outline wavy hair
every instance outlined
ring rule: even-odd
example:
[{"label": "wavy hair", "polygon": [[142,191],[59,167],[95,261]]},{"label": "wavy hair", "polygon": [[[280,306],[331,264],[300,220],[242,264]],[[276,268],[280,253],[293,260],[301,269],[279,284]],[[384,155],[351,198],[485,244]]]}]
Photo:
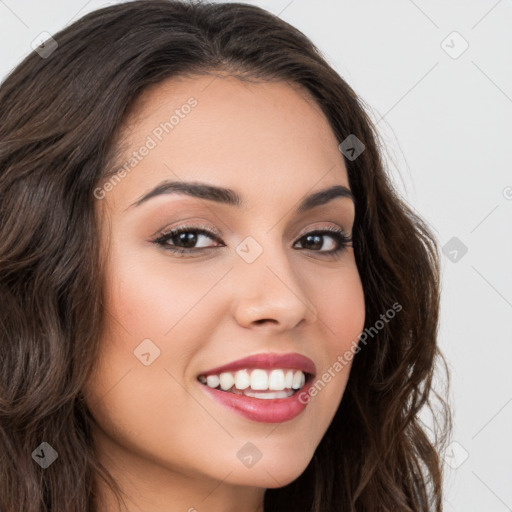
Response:
[{"label": "wavy hair", "polygon": [[[339,142],[353,133],[366,147],[356,159],[345,158],[350,187],[357,201],[352,243],[365,297],[366,327],[371,328],[395,302],[403,308],[355,357],[342,402],[306,470],[291,484],[265,491],[264,512],[407,511],[442,511],[442,453],[452,428],[447,400],[433,388],[433,378],[439,362],[443,363],[449,384],[448,366],[437,344],[440,294],[438,246],[429,227],[396,192],[384,168],[380,139],[361,100],[302,32],[261,8],[241,3],[213,3],[193,1],[137,0],[95,10],[53,36],[59,47],[43,58],[34,50],[10,73],[0,86],[0,367],[0,508],[1,512],[94,512],[98,511],[96,480],[102,477],[121,498],[121,489],[95,456],[90,433],[93,419],[85,405],[82,389],[95,364],[102,327],[107,313],[103,308],[105,253],[99,245],[101,225],[93,190],[110,174],[119,150],[117,139],[123,122],[138,96],[148,87],[172,77],[224,73],[243,79],[286,81],[306,89],[321,108]],[[43,470],[32,455],[43,441],[57,449],[59,461]],[[422,410],[431,412],[431,427],[419,418]]]}]

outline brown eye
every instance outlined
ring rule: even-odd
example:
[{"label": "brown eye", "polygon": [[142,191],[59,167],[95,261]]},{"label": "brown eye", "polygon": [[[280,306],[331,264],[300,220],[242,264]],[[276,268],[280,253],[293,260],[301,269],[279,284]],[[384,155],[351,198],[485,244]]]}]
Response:
[{"label": "brown eye", "polygon": [[210,239],[222,243],[216,234],[207,229],[203,226],[183,226],[169,231],[160,235],[154,242],[165,249],[178,254],[201,252],[205,250],[213,249],[215,246],[204,246],[197,247],[198,243],[204,244],[205,239]]},{"label": "brown eye", "polygon": [[[298,243],[300,242],[305,249],[326,254],[334,254],[344,250],[347,248],[352,240],[342,229],[334,228],[328,228],[330,229],[316,230],[308,233],[304,235],[299,239]],[[336,247],[332,249],[323,251],[321,250],[324,246],[325,236],[335,240]]]}]

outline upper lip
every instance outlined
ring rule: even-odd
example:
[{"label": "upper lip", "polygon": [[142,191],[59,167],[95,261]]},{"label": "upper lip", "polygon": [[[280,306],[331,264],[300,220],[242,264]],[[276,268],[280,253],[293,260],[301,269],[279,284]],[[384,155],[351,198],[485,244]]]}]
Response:
[{"label": "upper lip", "polygon": [[244,369],[254,368],[269,369],[279,368],[283,369],[290,368],[297,369],[314,376],[316,372],[315,364],[311,359],[298,353],[287,353],[283,354],[277,353],[261,353],[246,357],[212,369],[205,371],[199,374],[205,376]]}]

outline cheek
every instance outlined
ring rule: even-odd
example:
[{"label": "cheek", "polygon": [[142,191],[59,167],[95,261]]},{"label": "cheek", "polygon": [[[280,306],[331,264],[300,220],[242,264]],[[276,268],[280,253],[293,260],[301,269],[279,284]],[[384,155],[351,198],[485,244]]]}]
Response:
[{"label": "cheek", "polygon": [[324,280],[323,286],[316,289],[314,301],[318,308],[319,328],[323,330],[325,340],[328,340],[328,348],[331,355],[343,352],[350,346],[352,342],[357,340],[364,327],[365,317],[365,299],[362,284],[355,263],[350,267],[345,269],[331,279]]},{"label": "cheek", "polygon": [[348,380],[359,337],[364,328],[365,318],[365,298],[359,275],[355,266],[346,269],[334,278],[324,282],[329,284],[320,289],[316,290],[315,304],[317,305],[319,321],[318,328],[324,341],[322,364],[317,368],[317,376],[313,383],[313,396],[326,407],[321,414],[325,413],[330,421],[335,411],[332,406],[340,402]]},{"label": "cheek", "polygon": [[[199,266],[192,270],[192,266],[184,264],[187,270],[179,270],[180,265],[172,264],[162,255],[148,257],[136,250],[120,252],[113,251],[106,272],[110,277],[105,287],[105,305],[106,327],[100,339],[100,352],[95,374],[88,387],[91,400],[95,401],[106,395],[112,417],[117,417],[120,422],[135,431],[145,429],[145,423],[154,411],[187,410],[182,387],[177,383],[184,381],[189,362],[194,353],[205,344],[205,336],[219,316],[212,313],[212,301],[202,300],[218,279],[207,265]],[[167,429],[174,423],[175,418],[171,415],[165,423]],[[148,357],[150,364],[144,365],[144,354],[149,353]],[[103,421],[107,423],[110,413],[104,415]],[[103,399],[99,415],[105,406]]]},{"label": "cheek", "polygon": [[[193,319],[191,308],[211,285],[198,276],[191,281],[192,273],[168,272],[169,264],[147,264],[140,260],[112,256],[107,273],[111,278],[105,289],[106,328],[100,339],[100,352],[94,374],[88,383],[86,394],[89,407],[97,422],[110,439],[133,453],[152,458],[163,457],[161,462],[171,465],[195,454],[192,442],[184,441],[191,429],[184,430],[183,426],[199,425],[197,407],[191,406],[189,395],[183,391],[182,383],[190,356],[197,347],[194,342],[202,339],[198,334],[199,325]],[[100,449],[115,449],[103,435],[100,439]],[[151,364],[145,365],[142,361],[148,351]],[[178,410],[180,421],[176,421]]]},{"label": "cheek", "polygon": [[146,249],[141,251],[131,250],[131,256],[122,257],[114,255],[111,261],[110,275],[113,276],[106,290],[106,300],[112,314],[134,338],[141,339],[153,336],[160,339],[170,336],[169,332],[185,318],[190,322],[190,315],[194,315],[197,305],[206,294],[216,280],[208,264],[193,266],[189,262],[177,263],[164,255]]}]

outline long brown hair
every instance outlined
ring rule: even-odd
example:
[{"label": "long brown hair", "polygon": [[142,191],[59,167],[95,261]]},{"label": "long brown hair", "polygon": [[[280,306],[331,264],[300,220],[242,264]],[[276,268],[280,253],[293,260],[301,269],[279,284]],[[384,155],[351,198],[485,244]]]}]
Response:
[{"label": "long brown hair", "polygon": [[[358,158],[345,158],[350,187],[357,201],[352,243],[365,295],[366,328],[371,328],[395,302],[402,308],[356,355],[340,407],[306,470],[291,484],[265,492],[265,512],[406,511],[442,510],[442,451],[451,430],[450,411],[444,398],[433,389],[434,370],[443,362],[448,384],[448,369],[437,344],[439,309],[439,254],[436,241],[428,226],[397,194],[384,169],[378,134],[359,98],[300,31],[261,8],[240,3],[221,3],[140,0],[97,9],[53,36],[59,46],[44,58],[34,51],[10,73],[0,87],[0,452],[0,512],[96,512],[96,479],[100,477],[117,486],[95,457],[90,434],[91,419],[81,391],[95,364],[100,331],[107,315],[102,306],[105,255],[100,249],[100,227],[94,191],[111,169],[119,149],[115,139],[131,106],[144,88],[175,76],[220,72],[261,80],[282,80],[305,88],[322,109],[340,143],[353,134],[366,146]],[[42,469],[32,454],[44,441],[58,452],[58,462]],[[431,409],[432,426],[424,425],[418,413]]]}]

